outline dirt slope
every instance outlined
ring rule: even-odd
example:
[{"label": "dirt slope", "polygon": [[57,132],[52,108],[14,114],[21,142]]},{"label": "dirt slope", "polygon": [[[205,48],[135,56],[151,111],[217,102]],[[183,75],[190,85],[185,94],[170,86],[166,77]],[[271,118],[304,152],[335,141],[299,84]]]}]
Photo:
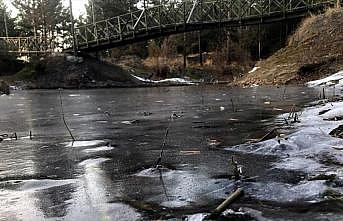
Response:
[{"label": "dirt slope", "polygon": [[5,78],[6,81],[12,84],[17,85],[23,88],[32,89],[42,89],[65,88],[71,88],[75,89],[80,88],[90,88],[113,87],[130,87],[138,85],[136,80],[126,71],[117,66],[104,63],[92,58],[75,58],[71,56],[61,55],[55,56],[48,57],[39,61],[35,61],[29,64],[22,70],[16,74]]},{"label": "dirt slope", "polygon": [[267,59],[256,64],[257,70],[246,75],[234,83],[237,85],[245,86],[254,84],[265,85],[296,84],[300,84],[306,81],[320,78],[334,73],[343,70],[343,8],[337,9],[330,9],[324,14],[313,16],[306,18],[294,34],[290,38],[287,46],[276,53]]}]

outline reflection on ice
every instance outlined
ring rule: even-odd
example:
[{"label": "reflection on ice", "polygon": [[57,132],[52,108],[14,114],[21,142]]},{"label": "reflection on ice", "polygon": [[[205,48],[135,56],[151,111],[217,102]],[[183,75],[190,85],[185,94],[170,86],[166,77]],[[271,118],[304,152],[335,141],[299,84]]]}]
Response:
[{"label": "reflection on ice", "polygon": [[52,180],[45,179],[41,180],[29,180],[23,181],[19,183],[20,187],[19,186],[18,190],[25,191],[35,191],[39,190],[48,189],[52,187],[62,186],[66,185],[75,184],[76,182],[76,180],[69,179],[65,180]]},{"label": "reflection on ice", "polygon": [[80,166],[91,167],[97,166],[106,161],[111,160],[110,158],[98,158],[94,159],[88,159],[83,161],[79,164]]},{"label": "reflection on ice", "polygon": [[92,140],[88,141],[76,141],[67,143],[66,147],[84,147],[95,146],[100,145],[105,143],[107,141],[101,140]]},{"label": "reflection on ice", "polygon": [[106,151],[113,150],[114,148],[110,146],[99,146],[101,147],[97,147],[83,150],[83,152],[88,153],[93,153],[102,151]]},{"label": "reflection on ice", "polygon": [[148,177],[160,177],[161,175],[165,176],[169,176],[179,172],[181,171],[176,171],[170,170],[167,168],[149,168],[141,171],[134,175],[137,175],[135,176]]}]

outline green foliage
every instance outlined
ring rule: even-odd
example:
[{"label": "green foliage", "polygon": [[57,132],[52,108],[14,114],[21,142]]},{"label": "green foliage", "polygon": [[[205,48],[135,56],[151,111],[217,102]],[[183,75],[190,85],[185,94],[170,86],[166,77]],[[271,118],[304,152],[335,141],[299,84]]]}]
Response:
[{"label": "green foliage", "polygon": [[104,20],[104,19],[113,17],[127,13],[130,11],[136,10],[136,6],[135,6],[138,1],[139,0],[130,0],[126,1],[120,0],[89,0],[87,6],[86,5],[87,15],[87,21],[89,22],[93,22],[93,11],[94,13],[94,19],[95,21]]},{"label": "green foliage", "polygon": [[[58,37],[64,37],[68,34],[70,25],[70,21],[69,16],[68,9],[64,8],[62,4],[62,0],[14,0],[13,3],[14,7],[16,7],[19,12],[16,21],[17,25],[16,29],[18,30],[20,36],[42,36],[47,38],[54,39]],[[55,43],[62,43],[56,40]]]}]

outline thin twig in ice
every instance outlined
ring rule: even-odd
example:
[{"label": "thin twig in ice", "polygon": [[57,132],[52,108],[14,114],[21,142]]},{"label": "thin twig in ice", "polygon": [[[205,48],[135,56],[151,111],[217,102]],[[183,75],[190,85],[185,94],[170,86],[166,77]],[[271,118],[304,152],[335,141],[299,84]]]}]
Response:
[{"label": "thin twig in ice", "polygon": [[60,102],[61,110],[61,114],[63,122],[65,126],[71,137],[73,142],[75,141],[75,139],[65,120],[65,117],[63,108],[62,93],[60,88],[59,91]]}]

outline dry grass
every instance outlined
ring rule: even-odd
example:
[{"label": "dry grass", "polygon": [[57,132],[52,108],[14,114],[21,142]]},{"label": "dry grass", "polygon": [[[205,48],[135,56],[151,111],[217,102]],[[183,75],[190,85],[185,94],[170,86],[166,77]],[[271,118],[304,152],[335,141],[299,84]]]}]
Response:
[{"label": "dry grass", "polygon": [[335,9],[329,9],[323,14],[315,16],[313,15],[303,20],[296,32],[289,38],[287,46],[276,53],[269,58],[256,65],[261,68],[254,73],[248,74],[235,83],[239,85],[264,84],[280,84],[301,83],[305,81],[315,79],[323,76],[328,75],[343,69],[343,8]]}]

